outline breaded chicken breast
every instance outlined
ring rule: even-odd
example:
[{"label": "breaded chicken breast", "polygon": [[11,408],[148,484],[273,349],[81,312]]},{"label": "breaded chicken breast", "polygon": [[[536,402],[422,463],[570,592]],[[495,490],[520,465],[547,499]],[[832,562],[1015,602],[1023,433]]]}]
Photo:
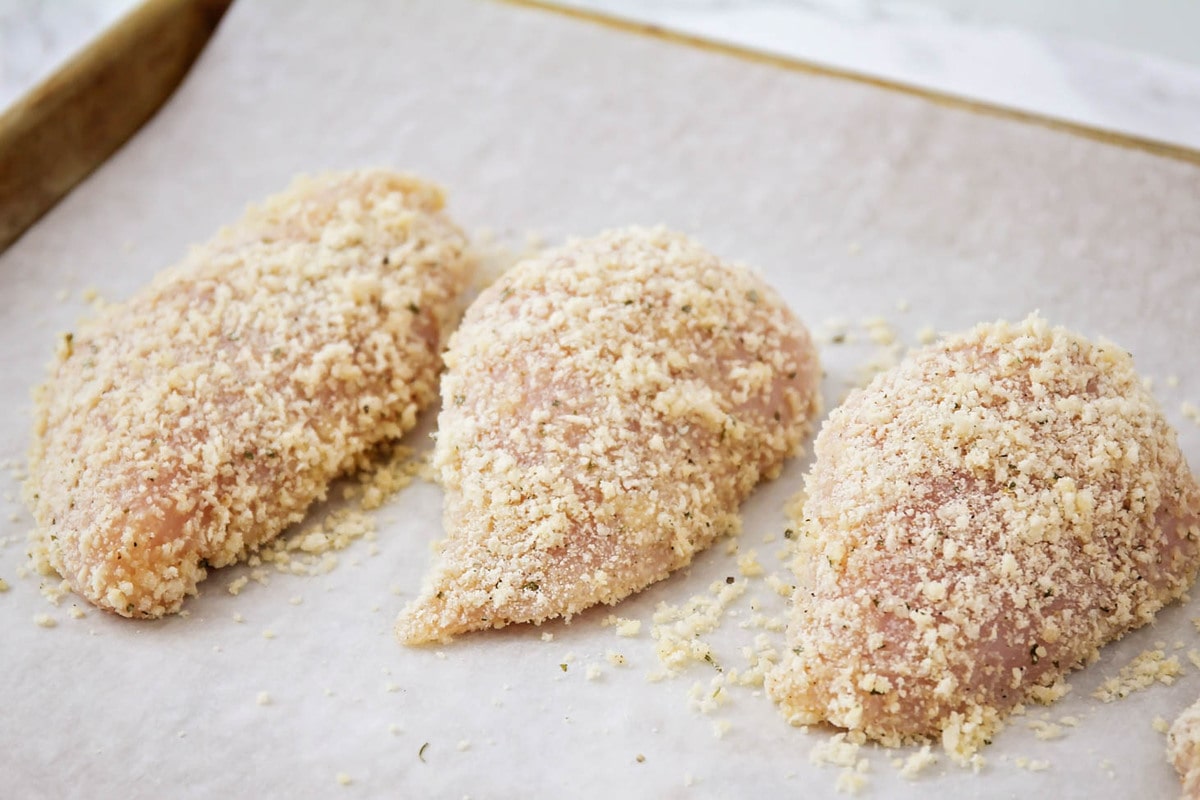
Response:
[{"label": "breaded chicken breast", "polygon": [[37,392],[27,494],[37,523],[36,544],[75,590],[96,605],[129,617],[155,617],[178,610],[209,568],[229,564],[289,526],[367,449],[412,427],[420,410],[435,399],[443,339],[457,318],[459,298],[470,276],[463,235],[444,213],[442,192],[416,179],[383,171],[359,171],[303,179],[247,214],[129,299],[64,337],[46,382]]},{"label": "breaded chicken breast", "polygon": [[940,737],[950,753],[966,758],[996,730],[1003,715],[1021,701],[1054,699],[1063,674],[1096,658],[1099,646],[1152,620],[1157,611],[1184,593],[1200,568],[1200,491],[1177,445],[1176,436],[1139,378],[1129,355],[1115,344],[1089,341],[1034,316],[1018,324],[990,323],[917,351],[833,411],[816,440],[814,464],[807,478],[787,656],[768,677],[767,688],[794,724],[830,722],[889,744]]},{"label": "breaded chicken breast", "polygon": [[446,493],[440,562],[420,596],[402,613],[395,628],[401,641],[411,644],[442,640],[462,632],[570,616],[598,603],[613,603],[669,575],[721,535],[738,528],[738,505],[761,479],[775,475],[805,439],[818,406],[819,363],[808,333],[773,290],[748,269],[727,265],[683,236],[660,229],[628,229],[574,242],[514,266],[473,303],[448,347],[435,459]]}]

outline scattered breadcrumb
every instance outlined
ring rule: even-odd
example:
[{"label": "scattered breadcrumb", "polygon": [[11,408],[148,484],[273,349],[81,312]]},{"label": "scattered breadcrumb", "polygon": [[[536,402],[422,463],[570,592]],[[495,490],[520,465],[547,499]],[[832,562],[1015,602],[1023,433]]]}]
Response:
[{"label": "scattered breadcrumb", "polygon": [[893,763],[899,762],[899,773],[901,777],[910,780],[915,780],[924,770],[937,763],[937,757],[931,751],[930,745],[926,744],[902,760],[897,758]]},{"label": "scattered breadcrumb", "polygon": [[340,772],[336,774],[335,778],[338,784],[344,786],[348,786],[352,783],[352,779],[346,772]]},{"label": "scattered breadcrumb", "polygon": [[10,588],[10,584],[2,578],[0,578],[0,593],[7,592]]},{"label": "scattered breadcrumb", "polygon": [[614,615],[609,615],[602,621],[602,625],[614,627],[616,635],[622,637],[633,637],[639,635],[642,625],[641,620],[624,618],[618,617]]},{"label": "scattered breadcrumb", "polygon": [[260,706],[266,706],[272,704],[272,699],[267,691],[259,691],[256,696],[256,704]]},{"label": "scattered breadcrumb", "polygon": [[758,561],[756,551],[750,550],[745,553],[741,554],[737,557],[737,562],[740,574],[744,577],[760,577],[764,575],[765,571],[761,563]]},{"label": "scattered breadcrumb", "polygon": [[709,594],[692,596],[686,603],[677,606],[664,603],[659,604],[653,617],[652,637],[657,641],[656,652],[664,668],[663,677],[677,674],[692,662],[705,662],[715,666],[711,646],[700,637],[715,629],[732,602],[743,595],[747,585],[745,581],[737,581],[731,584],[720,581],[709,586]]},{"label": "scattered breadcrumb", "polygon": [[599,664],[589,663],[586,668],[585,675],[587,680],[592,681],[598,680],[602,676],[603,671]]},{"label": "scattered breadcrumb", "polygon": [[246,575],[242,575],[229,583],[227,587],[229,594],[236,596],[249,582],[249,577]]},{"label": "scattered breadcrumb", "polygon": [[1027,724],[1028,728],[1034,731],[1035,737],[1040,740],[1052,740],[1060,738],[1064,732],[1060,725],[1042,720],[1030,720]]},{"label": "scattered breadcrumb", "polygon": [[462,739],[457,744],[457,749],[460,751],[467,751],[471,746],[471,742],[467,739]]},{"label": "scattered breadcrumb", "polygon": [[1165,734],[1169,731],[1170,723],[1164,718],[1160,716],[1155,716],[1151,723],[1152,728],[1158,733]]},{"label": "scattered breadcrumb", "polygon": [[540,637],[542,642],[551,642],[554,638],[554,634],[550,632],[543,632]]},{"label": "scattered breadcrumb", "polygon": [[52,605],[58,606],[65,597],[71,593],[71,585],[65,580],[60,580],[55,582],[49,581],[42,581],[39,586],[40,592]]},{"label": "scattered breadcrumb", "polygon": [[1021,756],[1014,759],[1014,764],[1018,767],[1033,772],[1037,772],[1044,771],[1050,768],[1050,762],[1047,760],[1031,759],[1027,757]]},{"label": "scattered breadcrumb", "polygon": [[39,627],[46,628],[56,628],[57,622],[54,617],[45,613],[34,615],[34,621]]},{"label": "scattered breadcrumb", "polygon": [[1146,689],[1157,682],[1169,686],[1184,672],[1177,656],[1167,657],[1162,649],[1145,650],[1134,658],[1131,662],[1121,669],[1118,676],[1107,680],[1092,693],[1094,697],[1106,703],[1123,698],[1134,692]]},{"label": "scattered breadcrumb", "polygon": [[1200,425],[1200,407],[1193,403],[1185,401],[1181,403],[1180,410],[1184,417],[1195,424]]},{"label": "scattered breadcrumb", "polygon": [[276,634],[273,630],[269,629],[265,629],[262,633],[262,637],[268,640],[276,638]]},{"label": "scattered breadcrumb", "polygon": [[847,733],[842,732],[833,735],[816,743],[809,751],[809,763],[818,766],[831,766],[855,767],[859,764],[860,743],[849,740]]},{"label": "scattered breadcrumb", "polygon": [[857,794],[868,785],[869,779],[863,773],[849,769],[844,769],[839,775],[834,787],[838,792],[853,795]]},{"label": "scattered breadcrumb", "polygon": [[86,616],[85,612],[77,605],[72,605],[68,612],[70,616],[74,619],[81,619]]}]

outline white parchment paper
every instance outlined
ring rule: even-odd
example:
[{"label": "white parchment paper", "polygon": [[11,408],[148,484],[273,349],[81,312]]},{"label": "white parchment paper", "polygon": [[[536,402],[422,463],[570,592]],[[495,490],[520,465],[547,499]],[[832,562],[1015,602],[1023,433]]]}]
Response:
[{"label": "white parchment paper", "polygon": [[[467,229],[562,237],[630,223],[677,226],[725,256],[758,265],[815,331],[842,317],[858,341],[824,346],[826,404],[835,404],[879,348],[862,333],[861,319],[883,315],[908,343],[926,325],[944,331],[1040,309],[1052,321],[1121,342],[1151,379],[1193,465],[1200,465],[1200,429],[1180,412],[1183,400],[1200,400],[1195,343],[1200,335],[1200,170],[1195,166],[850,82],[745,61],[540,11],[490,2],[331,3],[239,0],[179,94],[118,154],[0,258],[0,459],[4,460],[0,574],[12,587],[0,596],[0,794],[10,797],[833,797],[840,768],[811,765],[808,752],[832,732],[789,728],[761,691],[732,688],[729,701],[706,715],[688,699],[697,682],[706,693],[716,671],[706,663],[659,683],[644,677],[660,667],[649,621],[658,603],[680,604],[739,570],[724,541],[680,574],[617,606],[558,623],[467,637],[441,649],[404,649],[391,638],[391,621],[418,587],[441,529],[439,488],[419,481],[378,511],[377,556],[362,541],[341,553],[339,567],[319,578],[275,575],[232,596],[225,587],[249,571],[241,566],[212,573],[186,616],[139,624],[88,610],[81,620],[46,602],[34,577],[18,578],[30,518],[19,502],[18,478],[29,436],[28,395],[61,332],[84,312],[83,289],[122,299],[254,201],[285,186],[296,172],[379,164],[410,170],[448,186],[452,211]],[[984,753],[988,764],[977,774],[941,760],[913,782],[900,777],[881,748],[865,747],[869,797],[1170,797],[1178,791],[1154,718],[1170,719],[1200,694],[1200,674],[1186,654],[1200,645],[1194,603],[1165,610],[1157,624],[1105,649],[1100,662],[1073,676],[1071,696],[1016,719]],[[799,459],[744,506],[745,531],[737,546],[780,575],[784,501],[799,487],[806,463]],[[1184,665],[1184,676],[1106,706],[1089,696],[1095,687],[1156,642]],[[765,631],[752,626],[751,596],[770,614],[783,603],[758,581],[710,640],[723,669],[745,668],[741,648]],[[640,635],[622,639],[601,622],[611,612],[644,621]],[[1052,742],[1037,739],[1029,721],[1079,719]],[[433,412],[410,443],[426,447]],[[54,629],[34,625],[43,612],[58,620]],[[608,652],[624,654],[628,667],[611,666]]]}]

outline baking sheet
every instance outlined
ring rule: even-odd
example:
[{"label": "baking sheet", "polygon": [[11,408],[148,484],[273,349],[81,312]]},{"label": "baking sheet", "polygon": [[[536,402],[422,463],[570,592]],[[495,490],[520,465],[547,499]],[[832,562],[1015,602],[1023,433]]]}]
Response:
[{"label": "baking sheet", "polygon": [[[317,578],[277,575],[229,594],[244,566],[213,572],[184,617],[138,623],[47,604],[34,577],[18,578],[30,516],[19,506],[18,479],[29,435],[28,395],[61,332],[85,312],[84,289],[119,299],[298,172],[371,164],[409,169],[448,186],[451,210],[468,230],[488,228],[519,241],[531,230],[550,240],[630,223],[662,223],[687,231],[720,254],[759,266],[815,331],[840,316],[861,342],[823,346],[826,401],[833,404],[878,350],[863,334],[862,319],[882,315],[908,343],[924,325],[946,331],[1039,309],[1052,320],[1129,348],[1177,427],[1191,464],[1200,464],[1200,428],[1181,413],[1181,402],[1200,398],[1193,343],[1200,334],[1200,170],[1196,166],[839,79],[768,66],[503,3],[329,3],[237,2],[182,90],[133,141],[0,258],[1,461],[5,462],[0,573],[13,587],[0,598],[5,637],[0,664],[0,770],[10,797],[119,796],[677,797],[832,796],[841,768],[811,764],[809,754],[831,731],[790,729],[761,692],[734,687],[730,702],[703,714],[689,696],[716,676],[706,663],[659,683],[651,619],[658,603],[681,604],[739,569],[723,542],[686,570],[619,605],[540,627],[518,626],[436,648],[406,650],[392,640],[390,625],[429,567],[429,543],[441,536],[439,489],[419,480],[377,512],[377,555],[364,540],[341,552],[338,568]],[[1193,604],[1168,608],[1153,625],[1104,650],[1100,662],[1073,676],[1067,699],[1017,719],[988,748],[979,774],[941,761],[912,782],[899,776],[882,748],[867,747],[867,797],[1173,796],[1178,789],[1153,719],[1170,719],[1200,694],[1200,673],[1185,656],[1200,645]],[[803,458],[747,501],[740,547],[778,574],[784,501],[800,486]],[[1183,662],[1184,676],[1106,706],[1089,696],[1096,686],[1157,641]],[[750,627],[750,595],[777,613],[782,605],[758,582],[709,640],[723,665],[744,668],[740,648],[763,631]],[[1041,742],[1027,723],[1079,718],[1060,739]],[[644,621],[640,635],[623,639],[602,621],[611,613]],[[426,448],[433,412],[408,443]],[[609,665],[609,650],[626,656],[625,668]],[[56,618],[54,629],[35,625],[39,613]]]}]

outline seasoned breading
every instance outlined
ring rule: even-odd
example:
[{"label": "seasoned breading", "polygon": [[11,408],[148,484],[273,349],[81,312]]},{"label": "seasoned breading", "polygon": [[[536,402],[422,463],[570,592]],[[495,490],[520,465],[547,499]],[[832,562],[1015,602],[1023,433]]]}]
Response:
[{"label": "seasoned breading", "polygon": [[1182,786],[1182,797],[1186,800],[1200,800],[1200,700],[1183,711],[1170,727],[1168,735],[1167,757],[1179,774]]},{"label": "seasoned breading", "polygon": [[414,426],[418,411],[435,399],[443,338],[457,317],[459,297],[470,277],[463,234],[444,214],[441,190],[410,177],[378,170],[331,174],[297,182],[216,235],[127,301],[113,306],[62,341],[47,381],[36,393],[34,436],[27,493],[38,526],[34,543],[78,592],[95,604],[125,616],[154,617],[176,611],[209,567],[229,564],[303,517],[306,508],[365,450]]},{"label": "seasoned breading", "polygon": [[718,536],[738,528],[738,505],[762,478],[777,475],[785,458],[800,449],[818,405],[819,363],[809,335],[773,290],[747,269],[726,265],[683,236],[662,230],[627,229],[572,243],[517,264],[475,301],[448,347],[435,459],[446,493],[441,561],[421,595],[400,615],[396,635],[407,644],[443,640],[461,632],[572,615],[596,603],[614,603],[686,564]]},{"label": "seasoned breading", "polygon": [[852,396],[831,414],[815,442],[816,461],[807,479],[787,657],[769,676],[767,688],[795,724],[829,721],[889,744],[937,736],[951,753],[966,758],[994,732],[1005,712],[1024,700],[1051,700],[1061,692],[1061,675],[1096,658],[1099,646],[1146,622],[1189,587],[1200,565],[1200,491],[1177,445],[1176,436],[1141,382],[1127,353],[1109,342],[1093,343],[1032,316],[1019,324],[987,324],[918,351]]}]

